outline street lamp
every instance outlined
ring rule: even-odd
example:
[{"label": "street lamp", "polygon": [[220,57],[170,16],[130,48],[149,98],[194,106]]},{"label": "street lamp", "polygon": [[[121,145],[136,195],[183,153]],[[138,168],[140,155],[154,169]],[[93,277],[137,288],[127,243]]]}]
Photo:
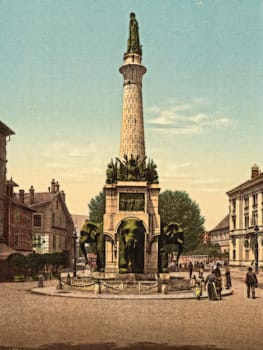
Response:
[{"label": "street lamp", "polygon": [[255,252],[254,250],[255,258],[255,272],[258,273],[258,233],[259,229],[257,225],[254,227],[255,241]]},{"label": "street lamp", "polygon": [[78,237],[76,231],[76,229],[74,229],[73,236],[72,235],[73,243],[73,277],[76,277],[76,273],[77,269],[76,264],[76,241]]}]

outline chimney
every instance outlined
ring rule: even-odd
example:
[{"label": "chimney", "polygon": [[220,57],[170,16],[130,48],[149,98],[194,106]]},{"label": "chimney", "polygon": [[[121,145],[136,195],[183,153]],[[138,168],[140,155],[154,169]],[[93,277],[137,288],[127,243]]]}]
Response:
[{"label": "chimney", "polygon": [[254,164],[251,169],[251,179],[253,179],[259,175],[260,174],[260,170],[257,164]]},{"label": "chimney", "polygon": [[34,188],[31,184],[31,186],[29,190],[29,204],[34,204]]},{"label": "chimney", "polygon": [[54,193],[55,193],[55,181],[56,180],[52,179],[51,184],[51,192]]},{"label": "chimney", "polygon": [[22,189],[20,190],[19,191],[19,201],[22,203],[24,203],[24,195],[25,191]]},{"label": "chimney", "polygon": [[61,194],[62,198],[65,203],[65,193],[62,189]]},{"label": "chimney", "polygon": [[59,192],[59,190],[60,186],[58,180],[55,184],[55,192]]}]

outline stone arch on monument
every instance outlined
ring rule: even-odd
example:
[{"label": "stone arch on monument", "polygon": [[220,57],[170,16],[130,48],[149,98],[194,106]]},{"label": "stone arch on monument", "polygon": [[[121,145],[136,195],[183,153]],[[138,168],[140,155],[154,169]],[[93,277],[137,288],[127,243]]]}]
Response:
[{"label": "stone arch on monument", "polygon": [[144,271],[145,248],[146,232],[145,225],[142,220],[132,216],[132,217],[129,216],[121,220],[116,231],[116,239],[118,243],[118,267],[120,273],[143,273]]}]

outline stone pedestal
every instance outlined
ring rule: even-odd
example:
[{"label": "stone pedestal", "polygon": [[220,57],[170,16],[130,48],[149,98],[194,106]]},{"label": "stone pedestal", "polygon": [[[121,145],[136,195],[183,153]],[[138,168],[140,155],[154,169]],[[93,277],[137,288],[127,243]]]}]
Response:
[{"label": "stone pedestal", "polygon": [[119,181],[114,184],[106,184],[104,188],[106,200],[106,205],[103,223],[104,233],[106,238],[105,251],[106,253],[105,272],[119,272],[119,251],[118,230],[122,220],[131,218],[132,219],[141,220],[145,231],[144,236],[144,273],[156,273],[158,270],[158,237],[160,233],[160,217],[158,211],[158,199],[160,188],[158,184],[148,184],[144,181]]}]

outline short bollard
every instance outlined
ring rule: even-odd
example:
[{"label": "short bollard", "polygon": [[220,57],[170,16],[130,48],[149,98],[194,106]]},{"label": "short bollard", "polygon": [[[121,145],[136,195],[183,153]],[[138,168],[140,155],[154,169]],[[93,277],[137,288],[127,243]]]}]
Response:
[{"label": "short bollard", "polygon": [[162,286],[162,292],[163,294],[167,294],[168,292],[167,284],[163,283]]},{"label": "short bollard", "polygon": [[43,288],[44,286],[44,278],[42,274],[39,275],[38,284],[38,288]]},{"label": "short bollard", "polygon": [[101,293],[101,286],[99,282],[95,283],[95,286],[94,291],[96,295]]}]

